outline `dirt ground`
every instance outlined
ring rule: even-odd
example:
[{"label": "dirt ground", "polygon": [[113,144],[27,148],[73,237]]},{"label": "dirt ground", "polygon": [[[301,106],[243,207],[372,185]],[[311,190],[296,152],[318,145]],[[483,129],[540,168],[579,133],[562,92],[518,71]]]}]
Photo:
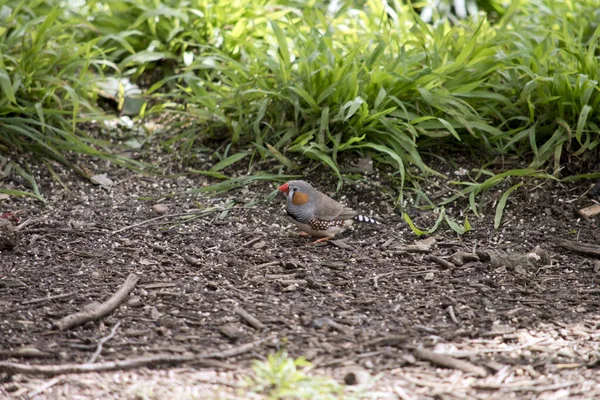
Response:
[{"label": "dirt ground", "polygon": [[[348,370],[358,368],[369,373],[367,398],[396,399],[600,399],[600,314],[600,260],[556,247],[556,238],[600,245],[600,218],[582,219],[577,210],[594,202],[586,195],[590,182],[564,184],[529,181],[510,197],[501,229],[493,230],[493,206],[503,191],[492,191],[486,198],[484,218],[470,217],[472,231],[461,237],[445,227],[429,238],[418,238],[391,206],[393,198],[385,179],[374,173],[361,183],[346,184],[337,199],[384,222],[380,225],[359,225],[335,241],[315,246],[296,236],[283,210],[283,197],[253,204],[275,190],[277,184],[262,182],[212,198],[197,193],[165,198],[164,194],[206,186],[208,177],[190,174],[158,179],[100,165],[90,165],[90,169],[106,175],[116,183],[111,187],[96,186],[62,173],[68,191],[43,171],[39,179],[46,204],[33,199],[13,197],[0,202],[0,211],[16,214],[15,226],[22,224],[16,248],[0,252],[0,361],[34,364],[87,363],[101,340],[119,325],[95,362],[162,354],[179,355],[223,351],[259,340],[263,342],[244,354],[201,362],[122,371],[42,377],[20,374],[0,374],[0,398],[73,399],[128,399],[257,398],[241,386],[251,362],[285,347],[293,357],[304,356],[313,362],[317,373],[342,379]],[[132,273],[140,279],[128,299],[110,316],[71,330],[59,331],[53,323],[93,302],[106,301]],[[167,207],[167,215],[197,212],[215,207],[220,210],[181,225],[179,217],[169,217],[152,210],[157,203]],[[442,362],[429,362],[419,348],[447,354],[468,364],[445,369]],[[409,211],[416,225],[429,228],[436,219],[432,213]],[[234,309],[241,307],[265,325],[263,329],[253,328]],[[332,194],[335,180],[324,175],[312,183]],[[505,263],[533,251],[538,245],[540,256]],[[19,188],[19,181],[4,180],[4,186]],[[455,205],[448,212],[456,217],[461,212]],[[466,259],[457,259],[457,252],[471,253]],[[434,256],[451,262],[443,266]],[[500,261],[484,257],[492,252]]]}]

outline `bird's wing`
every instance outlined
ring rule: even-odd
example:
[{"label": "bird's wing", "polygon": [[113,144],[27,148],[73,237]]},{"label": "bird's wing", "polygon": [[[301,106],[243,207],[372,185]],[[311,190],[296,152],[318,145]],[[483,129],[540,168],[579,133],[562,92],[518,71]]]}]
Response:
[{"label": "bird's wing", "polygon": [[316,208],[315,217],[321,220],[329,221],[334,220],[344,220],[352,218],[358,213],[351,208],[343,205],[326,195],[319,192],[319,195]]}]

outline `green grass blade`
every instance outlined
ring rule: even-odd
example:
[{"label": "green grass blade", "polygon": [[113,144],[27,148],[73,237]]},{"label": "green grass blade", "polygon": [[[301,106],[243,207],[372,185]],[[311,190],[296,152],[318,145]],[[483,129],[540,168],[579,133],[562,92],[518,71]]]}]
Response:
[{"label": "green grass blade", "polygon": [[524,184],[520,183],[513,186],[503,193],[496,208],[494,220],[494,229],[498,229],[500,226],[504,210],[506,206],[506,203],[510,195],[516,190]]}]

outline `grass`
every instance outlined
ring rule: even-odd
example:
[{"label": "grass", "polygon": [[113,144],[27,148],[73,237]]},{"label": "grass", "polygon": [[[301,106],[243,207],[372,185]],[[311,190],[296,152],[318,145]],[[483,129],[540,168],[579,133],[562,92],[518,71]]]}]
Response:
[{"label": "grass", "polygon": [[292,359],[284,350],[274,354],[269,354],[266,361],[255,361],[252,368],[254,376],[247,378],[247,387],[252,391],[264,395],[269,399],[275,400],[284,399],[316,399],[323,400],[368,398],[365,387],[358,387],[351,390],[330,378],[320,377],[310,374],[311,363],[302,358]]},{"label": "grass", "polygon": [[[222,171],[235,164],[254,164],[260,159],[275,158],[285,173],[298,174],[307,158],[331,170],[341,186],[344,178],[340,164],[344,154],[369,154],[379,166],[387,165],[399,190],[399,206],[440,207],[465,198],[474,214],[481,213],[475,197],[513,177],[507,197],[524,178],[573,179],[561,176],[566,160],[597,160],[599,143],[600,15],[596,0],[441,1],[436,9],[426,2],[364,0],[329,3],[313,0],[235,0],[227,3],[204,0],[111,0],[67,6],[57,0],[29,2],[11,0],[0,14],[0,154],[26,181],[26,166],[9,155],[19,154],[57,161],[86,175],[75,160],[80,153],[127,165],[128,160],[116,156],[114,138],[90,136],[79,123],[108,116],[97,108],[95,81],[104,76],[126,77],[143,86],[146,103],[140,118],[171,112],[184,122],[178,135],[160,138],[166,151],[179,142],[181,151],[193,153],[196,143],[207,137],[220,140],[226,149],[210,171],[198,172],[222,180],[216,190],[243,185],[253,180],[229,179]],[[444,154],[440,148],[469,150],[481,158],[481,168],[469,181],[447,182],[457,194],[437,205],[429,201],[422,184],[437,173],[424,160],[424,154]],[[525,168],[495,175],[484,167],[493,159],[517,155]],[[503,198],[495,212],[498,227],[507,198]],[[592,179],[595,171],[583,171],[577,178]],[[460,233],[469,226],[455,226]]]},{"label": "grass", "polygon": [[[78,165],[73,156],[83,154],[127,165],[136,165],[131,161],[108,153],[110,142],[89,135],[77,127],[80,123],[103,117],[94,102],[93,89],[94,70],[101,70],[106,63],[102,49],[97,46],[98,40],[81,41],[79,21],[65,16],[65,11],[58,7],[53,7],[46,2],[12,1],[2,7],[2,25],[0,29],[0,86],[2,93],[0,100],[0,158],[4,175],[17,174],[30,184],[34,196],[41,199],[37,186],[20,157],[27,157],[42,160],[52,160],[71,168],[85,177],[87,172]],[[4,193],[10,193],[5,189],[0,189]]]}]

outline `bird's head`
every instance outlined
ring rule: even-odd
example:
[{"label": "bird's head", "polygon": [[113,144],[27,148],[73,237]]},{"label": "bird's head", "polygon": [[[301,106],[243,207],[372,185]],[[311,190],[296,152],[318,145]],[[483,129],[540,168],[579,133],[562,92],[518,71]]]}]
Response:
[{"label": "bird's head", "polygon": [[282,185],[277,189],[286,196],[286,209],[288,214],[301,221],[309,218],[314,214],[316,205],[317,191],[308,182],[297,180],[293,180]]},{"label": "bird's head", "polygon": [[288,205],[302,206],[308,203],[310,199],[314,194],[314,188],[308,183],[304,181],[297,180],[293,180],[286,183],[280,186],[278,190],[283,193],[286,197]]}]

